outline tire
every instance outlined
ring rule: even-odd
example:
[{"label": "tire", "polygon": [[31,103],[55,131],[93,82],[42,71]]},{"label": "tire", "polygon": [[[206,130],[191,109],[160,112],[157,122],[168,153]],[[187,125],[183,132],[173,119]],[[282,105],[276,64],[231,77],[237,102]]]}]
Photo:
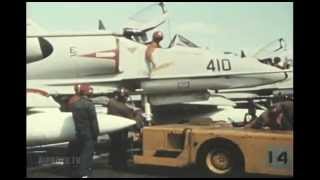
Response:
[{"label": "tire", "polygon": [[241,157],[234,147],[226,145],[221,145],[220,143],[218,144],[211,144],[204,148],[202,152],[200,152],[198,160],[198,165],[200,165],[201,170],[203,170],[206,175],[213,176],[230,177],[242,175],[243,170],[242,172],[243,167]]}]

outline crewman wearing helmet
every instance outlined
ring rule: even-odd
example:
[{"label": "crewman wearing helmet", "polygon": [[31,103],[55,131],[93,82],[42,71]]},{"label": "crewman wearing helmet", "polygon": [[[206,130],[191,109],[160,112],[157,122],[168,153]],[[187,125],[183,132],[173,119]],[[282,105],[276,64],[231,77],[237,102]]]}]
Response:
[{"label": "crewman wearing helmet", "polygon": [[[128,104],[129,92],[127,88],[121,87],[120,89],[114,92],[114,96],[109,101],[108,106],[108,114],[119,116],[135,120],[137,122],[136,126],[131,129],[135,132],[140,131],[143,125],[143,118],[141,114],[144,112],[139,109],[135,107],[134,104]],[[127,168],[127,164],[128,156],[127,150],[129,145],[128,136],[128,129],[123,129],[125,130],[110,133],[111,145],[109,157],[109,162],[111,166],[115,169],[122,170]]]},{"label": "crewman wearing helmet", "polygon": [[[156,48],[161,48],[160,43],[163,39],[163,33],[161,31],[158,31],[154,32],[152,37],[152,41],[147,47],[145,55],[145,58],[148,64],[149,70],[150,73],[152,71],[150,70],[156,68],[156,64],[154,62],[153,57],[152,55]],[[152,67],[149,66],[152,65]]]},{"label": "crewman wearing helmet", "polygon": [[83,177],[88,177],[92,172],[94,148],[97,138],[99,134],[99,130],[96,112],[94,105],[88,97],[94,92],[92,88],[89,84],[85,83],[83,84],[75,85],[74,90],[75,88],[75,95],[69,101],[69,106],[71,110],[75,126],[76,134],[76,140],[78,147],[78,152],[80,157],[78,162],[79,164],[78,176]]},{"label": "crewman wearing helmet", "polygon": [[257,118],[245,126],[245,128],[252,128],[256,129],[267,128],[273,130],[292,130],[293,128],[293,101],[282,101],[284,102],[280,102],[276,103],[270,108],[263,113]]}]

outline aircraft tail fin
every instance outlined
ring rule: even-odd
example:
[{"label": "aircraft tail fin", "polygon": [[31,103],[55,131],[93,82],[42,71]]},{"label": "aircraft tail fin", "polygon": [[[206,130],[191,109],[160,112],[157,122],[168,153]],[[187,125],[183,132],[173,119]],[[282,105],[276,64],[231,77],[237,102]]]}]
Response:
[{"label": "aircraft tail fin", "polygon": [[102,20],[99,19],[99,23],[98,28],[100,30],[106,30],[106,29],[102,21]]},{"label": "aircraft tail fin", "polygon": [[243,50],[241,50],[241,58],[245,58],[246,56]]}]

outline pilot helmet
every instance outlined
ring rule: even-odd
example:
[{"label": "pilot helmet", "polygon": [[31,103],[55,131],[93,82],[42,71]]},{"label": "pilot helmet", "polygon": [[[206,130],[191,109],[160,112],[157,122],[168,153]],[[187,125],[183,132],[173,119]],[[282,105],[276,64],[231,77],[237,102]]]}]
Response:
[{"label": "pilot helmet", "polygon": [[274,58],[274,64],[276,64],[280,63],[281,59],[281,58],[277,56],[277,57]]},{"label": "pilot helmet", "polygon": [[163,33],[160,31],[156,31],[154,32],[152,38],[153,36],[153,41],[158,42],[160,42],[163,38]]}]

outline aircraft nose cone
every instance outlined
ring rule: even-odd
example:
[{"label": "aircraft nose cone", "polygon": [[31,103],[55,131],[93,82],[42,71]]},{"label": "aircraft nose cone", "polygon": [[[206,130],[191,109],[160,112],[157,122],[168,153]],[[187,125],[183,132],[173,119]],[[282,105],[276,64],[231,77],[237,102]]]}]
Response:
[{"label": "aircraft nose cone", "polygon": [[112,132],[113,132],[127,128],[132,126],[136,124],[136,121],[126,118],[118,116],[103,114],[98,113],[97,116],[99,127],[100,135],[106,134]]},{"label": "aircraft nose cone", "polygon": [[[27,146],[56,143],[68,141],[74,138],[76,133],[75,130],[73,118],[71,113],[61,112],[56,108],[37,108],[38,113],[31,114],[27,115]],[[99,127],[100,135],[110,133],[124,129],[132,126],[137,123],[133,120],[117,116],[109,115],[103,113],[97,113],[97,118]]]}]

